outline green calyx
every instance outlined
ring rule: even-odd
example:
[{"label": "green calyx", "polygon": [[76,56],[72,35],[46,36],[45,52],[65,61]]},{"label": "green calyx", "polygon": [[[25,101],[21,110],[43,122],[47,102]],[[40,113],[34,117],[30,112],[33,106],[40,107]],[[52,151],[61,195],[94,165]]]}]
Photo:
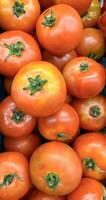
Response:
[{"label": "green calyx", "polygon": [[105,127],[99,131],[101,132],[101,133],[105,135],[106,133],[106,127]]},{"label": "green calyx", "polygon": [[96,162],[91,158],[86,158],[83,160],[83,164],[84,164],[86,168],[94,170],[96,167]]},{"label": "green calyx", "polygon": [[12,55],[14,55],[18,57],[22,55],[22,53],[25,49],[25,47],[23,43],[24,42],[19,41],[15,43],[7,44],[5,42],[4,46],[8,49],[9,49],[9,52],[5,60],[6,60]]},{"label": "green calyx", "polygon": [[66,135],[63,133],[57,133],[57,137],[60,138],[62,138]]},{"label": "green calyx", "polygon": [[4,187],[2,186],[7,186],[13,183],[14,179],[18,179],[21,180],[21,178],[15,174],[9,174],[5,176],[2,183],[0,183],[0,188]]},{"label": "green calyx", "polygon": [[47,186],[51,189],[55,189],[57,187],[60,180],[59,176],[57,174],[53,173],[49,173],[45,178],[45,180],[47,184]]},{"label": "green calyx", "polygon": [[96,60],[98,60],[98,55],[97,57],[96,53],[92,53],[94,52],[90,53],[86,56],[89,58]]},{"label": "green calyx", "polygon": [[103,200],[106,200],[106,196],[103,196]]},{"label": "green calyx", "polygon": [[89,66],[90,65],[86,62],[82,62],[80,65],[80,71],[82,72],[86,72],[88,70]]},{"label": "green calyx", "polygon": [[100,110],[101,109],[97,106],[92,106],[90,109],[90,115],[94,118],[98,117],[101,113]]},{"label": "green calyx", "polygon": [[14,122],[18,124],[19,123],[23,121],[25,115],[22,111],[18,111],[14,110],[13,112],[12,119]]},{"label": "green calyx", "polygon": [[47,81],[46,79],[42,80],[40,76],[41,75],[37,75],[35,78],[31,78],[31,77],[28,78],[29,84],[27,87],[23,88],[23,90],[29,90],[30,91],[30,95],[33,95],[37,92],[42,90],[44,85],[48,82]]},{"label": "green calyx", "polygon": [[56,18],[52,11],[50,11],[50,13],[44,16],[44,22],[43,20],[42,25],[46,26],[50,28],[54,26],[56,21]]},{"label": "green calyx", "polygon": [[25,8],[25,7],[24,3],[18,2],[20,1],[15,1],[15,3],[13,7],[13,14],[16,15],[17,19],[18,18],[22,15],[26,13]]}]

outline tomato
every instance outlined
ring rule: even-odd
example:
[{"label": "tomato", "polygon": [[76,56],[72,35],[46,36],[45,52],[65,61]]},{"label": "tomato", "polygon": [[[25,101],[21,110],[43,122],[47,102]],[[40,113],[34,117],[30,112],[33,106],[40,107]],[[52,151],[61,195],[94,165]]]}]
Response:
[{"label": "tomato", "polygon": [[73,149],[66,144],[61,142],[49,142],[40,146],[32,155],[29,168],[32,181],[32,182],[36,187],[37,189],[50,195],[56,195],[60,196],[65,195],[71,192],[77,187],[80,182],[82,174],[82,169],[81,164],[79,158]]},{"label": "tomato", "polygon": [[98,25],[106,38],[106,10],[100,17],[98,21]]},{"label": "tomato", "polygon": [[85,28],[83,32],[83,36],[81,41],[76,51],[77,51],[78,55],[82,56],[86,56],[90,58],[92,58],[96,60],[100,59],[104,54],[105,52],[105,40],[102,32],[100,32],[102,31],[95,28]]},{"label": "tomato", "polygon": [[61,71],[62,71],[66,63],[67,64],[71,59],[72,61],[72,59],[77,57],[77,54],[75,50],[74,50],[70,52],[65,54],[66,55],[60,56],[55,56],[48,52],[49,51],[44,50],[42,54],[42,56],[43,60],[47,61],[53,64]]},{"label": "tomato", "polygon": [[80,17],[78,13],[71,7],[67,5],[63,4],[59,4],[61,5],[56,5],[51,7],[42,13],[39,17],[36,24],[36,31],[38,39],[41,45],[47,50],[51,53],[58,56],[62,56],[67,53],[75,49],[79,44],[82,38],[83,30],[82,22]]},{"label": "tomato", "polygon": [[60,196],[52,196],[37,190],[34,190],[28,199],[29,200],[63,200],[67,199],[63,196],[59,197]]},{"label": "tomato", "polygon": [[94,178],[98,180],[102,180],[106,179],[106,137],[104,135],[97,133],[86,133],[83,135],[78,136],[74,144],[74,149],[80,158],[81,162],[82,160],[83,170],[83,175],[85,176]]},{"label": "tomato", "polygon": [[30,180],[28,168],[28,162],[26,158],[20,153],[16,152],[6,152],[0,154],[0,199],[3,200],[18,200],[29,190],[30,186]]},{"label": "tomato", "polygon": [[90,28],[95,27],[100,16],[101,12],[101,8],[99,0],[93,0],[90,7],[87,12],[88,13],[85,13],[82,17],[83,27],[86,28]]},{"label": "tomato", "polygon": [[19,70],[21,68],[26,64],[32,61],[41,60],[41,53],[38,45],[34,38],[30,35],[24,32],[20,31],[8,31],[1,34],[0,35],[0,73],[8,77],[13,77]]},{"label": "tomato", "polygon": [[68,200],[78,200],[76,199],[81,200],[100,200],[104,199],[105,200],[106,197],[105,190],[104,186],[99,182],[93,179],[89,178],[83,178],[80,183],[78,187],[77,187],[75,191],[74,191],[68,195]]},{"label": "tomato", "polygon": [[63,76],[66,82],[67,87],[68,91],[69,94],[78,98],[87,98],[92,97],[97,95],[102,91],[105,86],[106,77],[105,74],[105,70],[103,66],[95,61],[89,58],[85,57],[78,57],[69,62],[64,68],[63,72]]},{"label": "tomato", "polygon": [[21,30],[27,32],[31,32],[33,29],[37,19],[40,14],[40,8],[39,1],[37,0],[36,1],[34,0],[0,0],[0,25],[2,29],[7,30]]},{"label": "tomato", "polygon": [[43,137],[49,140],[65,141],[70,140],[72,141],[75,136],[77,133],[79,129],[79,118],[77,113],[73,108],[72,106],[68,104],[64,104],[60,110],[54,114],[48,117],[43,118],[39,118],[38,123],[39,132],[41,133]]},{"label": "tomato", "polygon": [[8,96],[1,102],[0,107],[0,130],[4,136],[5,135],[11,137],[18,138],[16,137],[26,136],[30,134],[36,126],[36,118],[35,118],[30,115],[24,113],[18,109],[11,96]]},{"label": "tomato", "polygon": [[102,12],[106,11],[106,0],[103,0],[103,3]]},{"label": "tomato", "polygon": [[30,158],[31,154],[32,156],[33,151],[39,147],[41,142],[39,137],[35,134],[30,134],[30,135],[18,138],[14,138],[6,137],[5,135],[4,140],[4,147],[5,151],[15,151],[19,152],[23,154],[28,158]]},{"label": "tomato", "polygon": [[30,183],[30,187],[28,191],[20,200],[28,200],[29,197],[35,189],[35,187],[31,184]]},{"label": "tomato", "polygon": [[11,78],[5,77],[4,80],[4,87],[7,93],[7,94],[11,94],[11,88],[13,79]]},{"label": "tomato", "polygon": [[20,70],[15,77],[13,81],[12,88],[12,94],[13,98],[16,103],[17,106],[23,111],[32,115],[33,116],[42,117],[51,115],[59,110],[63,104],[65,100],[66,94],[66,87],[65,82],[60,72],[55,66],[50,63],[44,61],[40,61],[38,62],[34,62],[27,65]]},{"label": "tomato", "polygon": [[75,109],[77,112],[79,116],[80,122],[80,128],[90,131],[97,131],[103,128],[104,128],[106,121],[106,98],[102,96],[97,96],[95,97],[81,100],[77,99],[73,101],[73,105],[72,105]]}]

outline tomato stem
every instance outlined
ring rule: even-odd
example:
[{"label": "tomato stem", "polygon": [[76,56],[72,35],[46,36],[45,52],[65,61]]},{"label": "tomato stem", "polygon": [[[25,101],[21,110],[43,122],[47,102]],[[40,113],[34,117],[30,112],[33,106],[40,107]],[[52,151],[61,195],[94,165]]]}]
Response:
[{"label": "tomato stem", "polygon": [[105,127],[99,131],[101,132],[101,133],[105,135],[106,133],[106,127]]},{"label": "tomato stem", "polygon": [[95,169],[96,167],[96,162],[91,158],[86,158],[83,160],[83,164],[89,169]]},{"label": "tomato stem", "polygon": [[9,49],[9,53],[5,59],[6,60],[12,55],[14,55],[18,57],[22,55],[22,53],[25,49],[25,47],[23,43],[24,42],[19,41],[18,42],[9,44],[4,43],[4,46]]},{"label": "tomato stem", "polygon": [[12,120],[16,121],[14,122],[17,123],[18,123],[22,122],[25,115],[22,111],[18,111],[14,110],[13,113]]},{"label": "tomato stem", "polygon": [[42,80],[40,76],[41,75],[37,75],[35,78],[31,78],[31,77],[28,78],[29,84],[27,87],[23,88],[23,90],[27,90],[31,91],[30,95],[32,95],[39,91],[41,91],[43,87],[47,82],[47,80],[46,79]]},{"label": "tomato stem", "polygon": [[90,115],[95,118],[99,116],[101,114],[100,109],[98,106],[92,106],[90,109]]},{"label": "tomato stem", "polygon": [[86,62],[82,62],[80,65],[80,71],[84,72],[88,70],[89,66],[90,65]]},{"label": "tomato stem", "polygon": [[17,16],[18,18],[22,15],[26,13],[25,8],[24,4],[25,6],[25,4],[18,1],[15,1],[15,3],[13,7],[13,12],[15,16],[16,14],[16,18]]},{"label": "tomato stem", "polygon": [[44,22],[43,20],[42,25],[46,26],[50,28],[54,26],[56,21],[56,18],[52,11],[50,11],[50,13],[48,15],[44,16]]},{"label": "tomato stem", "polygon": [[2,183],[0,183],[0,188],[4,187],[2,186],[7,186],[11,184],[13,184],[11,183],[15,180],[13,179],[17,179],[22,180],[20,177],[15,174],[9,174],[5,176]]},{"label": "tomato stem", "polygon": [[55,189],[57,186],[60,180],[59,176],[57,174],[53,173],[49,173],[45,178],[45,180],[47,184],[48,187],[51,188]]},{"label": "tomato stem", "polygon": [[63,133],[57,133],[57,137],[60,138],[62,138],[66,135]]},{"label": "tomato stem", "polygon": [[91,53],[90,53],[86,56],[92,59],[97,60],[98,59],[97,55],[93,52]]}]

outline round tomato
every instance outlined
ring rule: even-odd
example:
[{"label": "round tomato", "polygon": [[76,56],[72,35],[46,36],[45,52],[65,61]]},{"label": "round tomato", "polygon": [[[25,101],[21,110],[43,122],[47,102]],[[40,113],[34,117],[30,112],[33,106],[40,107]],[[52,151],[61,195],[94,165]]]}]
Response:
[{"label": "round tomato", "polygon": [[98,180],[102,180],[106,179],[106,137],[103,135],[99,133],[86,133],[82,135],[78,136],[74,144],[74,149],[78,155],[82,163],[83,167],[83,172],[84,176],[90,177],[94,178]]},{"label": "round tomato", "polygon": [[20,31],[8,31],[1,34],[0,35],[0,73],[8,77],[13,77],[17,72],[21,68],[26,64],[32,61],[41,60],[41,53],[38,45],[34,38],[30,35],[24,32]]},{"label": "round tomato", "polygon": [[3,200],[18,200],[29,190],[30,186],[30,180],[28,168],[28,162],[26,158],[20,153],[16,152],[6,152],[0,154],[0,199]]},{"label": "round tomato", "polygon": [[93,0],[90,7],[87,12],[88,13],[85,13],[82,17],[83,27],[86,28],[90,28],[95,27],[100,16],[101,12],[101,8],[99,0]]},{"label": "round tomato", "polygon": [[66,200],[66,197],[62,196],[61,197],[57,196],[52,196],[37,190],[34,190],[28,199],[29,200]]},{"label": "round tomato", "polygon": [[33,29],[37,19],[40,14],[40,8],[39,1],[37,0],[4,0],[0,0],[0,25],[2,29],[7,30],[21,30],[27,32],[31,32]]},{"label": "round tomato", "polygon": [[106,10],[100,17],[98,21],[98,25],[106,38]]},{"label": "round tomato", "polygon": [[60,110],[54,114],[46,118],[39,118],[38,123],[38,127],[39,131],[42,135],[44,137],[49,140],[55,140],[64,141],[64,142],[69,140],[73,141],[73,137],[74,139],[79,129],[79,118],[77,113],[73,108],[72,106],[68,104],[64,104]]},{"label": "round tomato", "polygon": [[36,125],[36,118],[35,118],[30,115],[24,113],[18,109],[11,96],[7,96],[0,104],[0,130],[2,133],[2,134],[7,136],[16,138],[17,137],[26,136],[30,134],[32,132]]},{"label": "round tomato", "polygon": [[64,4],[59,4],[61,5],[56,5],[51,7],[47,10],[42,13],[39,17],[36,24],[36,31],[38,39],[41,45],[47,50],[51,53],[58,56],[61,56],[73,50],[78,46],[81,41],[83,32],[83,27],[81,19],[79,15],[73,8],[69,6]]},{"label": "round tomato", "polygon": [[7,93],[7,94],[11,94],[11,88],[13,79],[11,78],[5,77],[4,80],[4,87]]},{"label": "round tomato", "polygon": [[62,71],[66,63],[67,64],[71,59],[72,61],[72,59],[77,57],[76,51],[74,50],[70,52],[65,54],[66,55],[60,56],[55,56],[48,52],[49,51],[44,50],[42,54],[42,56],[43,60],[47,61],[53,64],[61,71]]},{"label": "round tomato", "polygon": [[68,195],[68,200],[78,200],[76,199],[81,200],[105,200],[106,196],[105,191],[105,187],[99,182],[93,179],[89,178],[83,178],[80,183],[78,187],[77,187],[75,191],[74,191]]},{"label": "round tomato", "polygon": [[35,189],[35,188],[32,184],[31,182],[30,187],[27,193],[20,199],[18,200],[28,200],[29,197]]},{"label": "round tomato", "polygon": [[30,135],[18,138],[14,138],[6,137],[5,135],[4,140],[4,147],[5,151],[15,151],[19,152],[23,154],[28,158],[30,158],[30,157],[35,149],[36,149],[40,146],[41,142],[39,137],[35,134],[30,134]]},{"label": "round tomato", "polygon": [[100,59],[104,54],[105,52],[105,39],[102,32],[100,32],[102,31],[95,28],[85,28],[83,32],[83,36],[81,41],[79,45],[76,50],[78,54],[78,55],[82,56],[86,56],[90,58],[92,58],[96,60]]},{"label": "round tomato", "polygon": [[12,94],[13,98],[16,103],[17,106],[23,111],[32,115],[33,116],[41,117],[48,116],[54,113],[60,109],[63,104],[65,100],[66,94],[66,87],[65,82],[60,72],[55,66],[50,63],[44,61],[40,61],[38,62],[34,62],[27,65],[20,70],[15,77],[13,81],[12,88]]},{"label": "round tomato", "polygon": [[77,112],[79,116],[80,122],[80,128],[90,131],[97,131],[103,128],[106,124],[106,98],[102,96],[97,96],[92,98],[80,100],[79,99],[75,99],[73,102],[73,106]]},{"label": "round tomato", "polygon": [[41,191],[46,193],[50,195],[58,195],[60,196],[65,195],[71,192],[77,187],[80,182],[82,175],[82,169],[81,164],[79,158],[73,149],[69,146],[68,145],[61,142],[49,142],[40,146],[32,155],[30,162],[30,173],[32,181],[33,184]]},{"label": "round tomato", "polygon": [[65,79],[68,91],[69,94],[78,98],[87,98],[92,97],[97,95],[102,91],[105,86],[106,79],[105,70],[103,66],[95,61],[89,58],[85,57],[78,57],[69,62],[64,68],[63,73],[64,79]]}]

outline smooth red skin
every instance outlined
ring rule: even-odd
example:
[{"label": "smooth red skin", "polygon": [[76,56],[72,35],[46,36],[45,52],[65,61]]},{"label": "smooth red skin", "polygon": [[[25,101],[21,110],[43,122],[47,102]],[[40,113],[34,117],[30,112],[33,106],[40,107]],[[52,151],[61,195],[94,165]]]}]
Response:
[{"label": "smooth red skin", "polygon": [[[106,98],[103,96],[99,96],[98,94],[98,96],[88,99],[82,99],[84,100],[76,99],[74,100],[72,104],[72,105],[77,112],[79,116],[80,122],[80,128],[90,131],[97,131],[105,127],[106,121]],[[100,110],[101,110],[101,114],[97,118],[93,118],[89,113],[90,111],[90,107],[95,106],[95,105],[99,106]]]},{"label": "smooth red skin", "polygon": [[[61,5],[56,5],[51,7],[47,10],[42,13],[39,17],[36,24],[36,31],[38,39],[41,45],[47,50],[51,53],[58,56],[62,56],[67,53],[75,49],[79,44],[82,38],[83,30],[82,22],[80,17],[76,10],[69,6],[70,5],[63,4],[59,4]],[[52,11],[56,17],[56,21],[53,27],[50,28],[46,26],[42,25],[42,23],[44,20],[44,16],[50,13],[51,9]]]},{"label": "smooth red skin", "polygon": [[[77,155],[73,149],[66,144],[65,144],[61,142],[49,142],[40,146],[32,155],[30,162],[30,166],[29,166],[31,178],[33,183],[36,187],[37,189],[50,195],[55,195],[62,196],[67,194],[71,192],[77,187],[80,182],[82,175],[82,169],[80,161]],[[60,177],[61,181],[54,189],[48,187],[46,182],[45,180],[45,176],[49,173],[55,173]],[[76,172],[77,170],[77,174]]]},{"label": "smooth red skin", "polygon": [[[102,91],[105,86],[106,79],[105,70],[103,66],[95,61],[86,57],[78,57],[69,62],[64,68],[63,72],[63,76],[65,80],[67,86],[68,92],[69,94],[78,98],[84,99],[82,98],[88,98],[93,97],[97,95]],[[88,63],[89,67],[87,71],[84,71],[84,72],[80,70],[80,66],[82,62],[86,63],[84,62]]]},{"label": "smooth red skin", "polygon": [[30,135],[23,137],[16,138],[4,137],[4,141],[3,142],[5,151],[16,151],[21,153],[28,158],[30,158],[30,157],[35,149],[36,149],[40,146],[41,142],[40,138],[35,134],[30,134]]},{"label": "smooth red skin", "polygon": [[104,186],[99,182],[93,179],[89,178],[83,178],[80,183],[78,187],[71,193],[69,194],[67,199],[70,200],[88,200],[86,199],[91,200],[100,200],[100,199],[102,200],[103,198],[104,193],[103,188]]},{"label": "smooth red skin", "polygon": [[[64,104],[60,110],[53,115],[50,116],[46,118],[39,118],[38,123],[38,127],[39,131],[42,135],[45,138],[49,140],[65,141],[69,140],[73,140],[73,139],[77,133],[79,129],[79,118],[77,113],[73,108],[72,106],[68,104]],[[58,137],[57,134],[59,133],[63,133],[65,135],[62,137]]]},{"label": "smooth red skin", "polygon": [[29,135],[33,130],[36,126],[36,122],[37,122],[36,118],[35,118],[30,115],[26,114],[24,117],[23,121],[22,121],[19,123],[15,123],[15,121],[11,119],[13,111],[17,108],[17,107],[13,100],[11,96],[9,96],[5,98],[0,104],[0,131],[1,131],[3,135],[15,138]]},{"label": "smooth red skin", "polygon": [[7,94],[11,94],[11,88],[13,79],[11,78],[5,77],[4,80],[4,87],[7,93]]},{"label": "smooth red skin", "polygon": [[42,59],[49,62],[53,64],[62,72],[62,70],[63,70],[65,65],[71,60],[72,60],[72,59],[77,57],[77,54],[75,50],[74,50],[70,52],[65,54],[66,55],[60,56],[55,56],[48,52],[49,51],[44,50],[42,53]]},{"label": "smooth red skin", "polygon": [[106,172],[105,174],[106,168],[106,139],[105,135],[103,135],[99,133],[94,133],[90,132],[92,133],[85,133],[84,135],[80,135],[76,140],[73,147],[76,152],[78,155],[81,161],[82,161],[86,158],[91,158],[96,162],[97,166],[98,167],[102,170],[104,170],[104,172],[101,172],[94,170],[87,169],[86,166],[83,165],[83,175],[89,177],[94,178],[98,180],[102,180],[106,179]]},{"label": "smooth red skin", "polygon": [[104,55],[105,51],[105,39],[103,35],[102,31],[95,28],[85,28],[82,35],[82,39],[79,45],[76,50],[78,54],[78,55],[83,56],[87,56],[91,53],[95,53],[95,55],[96,55],[98,59],[102,57]]},{"label": "smooth red skin", "polygon": [[22,0],[21,2],[25,4],[25,11],[27,12],[19,17],[16,17],[13,12],[12,9],[15,2],[15,0],[0,0],[0,27],[4,30],[21,30],[27,32],[31,32],[33,29],[35,25],[37,19],[40,14],[40,5],[38,0]]},{"label": "smooth red skin", "polygon": [[100,17],[98,21],[98,25],[106,38],[106,10]]},{"label": "smooth red skin", "polygon": [[106,11],[106,0],[104,0],[104,3],[102,9],[102,13]]},{"label": "smooth red skin", "polygon": [[[8,31],[1,34],[0,35],[0,73],[8,77],[12,77],[25,65],[33,61],[40,60],[41,60],[41,54],[40,49],[35,39],[30,35],[22,31],[17,30],[15,31]],[[5,43],[7,44],[16,43],[17,41],[21,41],[25,45],[25,49],[22,53],[22,55],[18,57],[19,56],[12,55],[6,60],[5,60],[8,55],[9,51],[3,44]]]},{"label": "smooth red skin", "polygon": [[37,190],[34,190],[28,199],[29,200],[64,200],[67,198],[64,196],[60,196],[62,197],[56,196],[52,196]]},{"label": "smooth red skin", "polygon": [[0,154],[0,183],[2,182],[4,177],[9,174],[15,174],[19,176],[23,180],[15,179],[14,180],[9,186],[5,186],[0,188],[0,199],[3,200],[18,200],[22,197],[23,197],[25,193],[29,190],[30,186],[30,179],[28,167],[28,162],[26,158],[21,153],[17,152],[5,152]]},{"label": "smooth red skin", "polygon": [[[41,117],[45,117],[51,115],[59,110],[63,104],[65,100],[66,96],[66,87],[65,82],[62,75],[58,69],[53,65],[50,63],[44,61],[40,61],[38,62],[34,62],[27,65],[20,70],[17,74],[13,81],[12,88],[12,95],[14,100],[19,108],[25,112],[28,113],[33,116]],[[40,74],[42,78],[42,79],[46,79],[48,82],[44,85],[43,90],[34,94],[35,95],[30,95],[29,91],[23,90],[23,88],[28,86],[28,81],[27,77],[34,77],[39,74]]]}]

